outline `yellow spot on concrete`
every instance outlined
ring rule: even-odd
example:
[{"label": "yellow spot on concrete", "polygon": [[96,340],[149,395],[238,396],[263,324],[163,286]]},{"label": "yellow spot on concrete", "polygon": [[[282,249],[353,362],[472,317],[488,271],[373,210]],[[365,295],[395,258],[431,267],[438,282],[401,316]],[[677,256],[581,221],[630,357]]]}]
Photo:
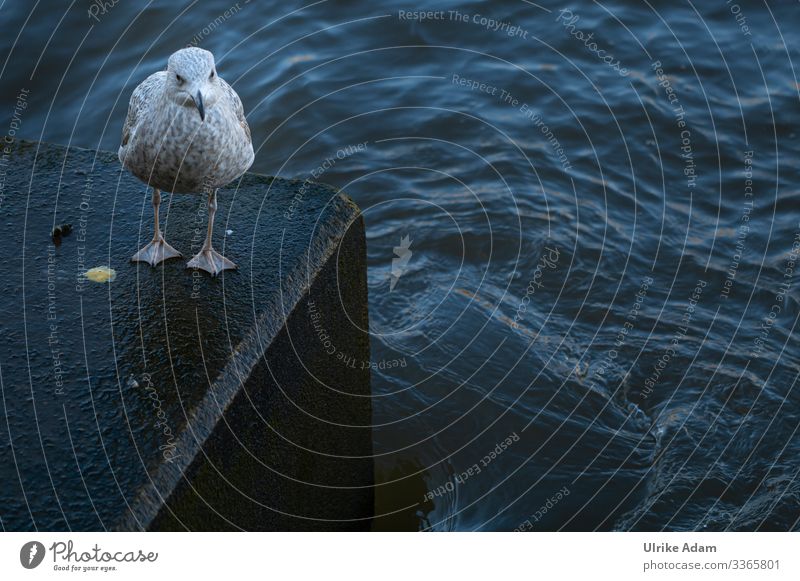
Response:
[{"label": "yellow spot on concrete", "polygon": [[86,278],[94,282],[103,283],[113,281],[116,277],[116,271],[106,266],[99,266],[101,267],[96,267],[89,270],[85,273]]}]

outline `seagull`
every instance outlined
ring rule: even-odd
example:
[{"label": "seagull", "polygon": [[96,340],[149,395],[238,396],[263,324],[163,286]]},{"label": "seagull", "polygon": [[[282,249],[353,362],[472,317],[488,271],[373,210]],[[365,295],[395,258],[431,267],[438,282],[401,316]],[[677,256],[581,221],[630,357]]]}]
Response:
[{"label": "seagull", "polygon": [[214,250],[212,244],[213,223],[217,207],[217,189],[238,178],[248,170],[254,159],[250,130],[244,115],[243,105],[235,90],[217,74],[212,52],[196,47],[180,49],[169,57],[167,70],[152,74],[133,90],[124,126],[118,156],[124,168],[153,188],[154,238],[131,258],[154,266],[166,259],[181,257],[180,253],[166,242],[159,227],[159,208],[162,192],[207,194],[208,222],[206,239],[198,254],[187,263],[187,267],[205,270],[214,276],[227,269],[237,269],[235,264]]}]

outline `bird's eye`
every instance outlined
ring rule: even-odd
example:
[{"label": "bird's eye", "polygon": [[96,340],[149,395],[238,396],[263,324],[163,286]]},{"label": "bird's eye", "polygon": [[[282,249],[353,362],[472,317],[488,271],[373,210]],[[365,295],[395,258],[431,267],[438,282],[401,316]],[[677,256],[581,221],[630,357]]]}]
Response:
[{"label": "bird's eye", "polygon": [[183,84],[185,81],[185,79],[181,76],[176,74],[176,79],[179,84]]},{"label": "bird's eye", "polygon": [[215,76],[215,71],[212,71],[209,76],[209,80],[213,80]]}]

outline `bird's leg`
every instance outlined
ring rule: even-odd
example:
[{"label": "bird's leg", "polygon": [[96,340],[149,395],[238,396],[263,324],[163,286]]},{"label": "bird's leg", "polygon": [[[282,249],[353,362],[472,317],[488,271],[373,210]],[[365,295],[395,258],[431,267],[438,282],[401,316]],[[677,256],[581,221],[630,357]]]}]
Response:
[{"label": "bird's leg", "polygon": [[159,225],[159,209],[161,198],[159,189],[154,188],[152,195],[152,203],[154,211],[154,235],[151,241],[132,257],[132,261],[140,261],[149,263],[151,266],[155,266],[162,261],[172,258],[181,257],[181,253],[176,250],[165,241],[161,232]]},{"label": "bird's leg", "polygon": [[212,244],[213,223],[217,207],[216,190],[208,194],[208,219],[207,236],[203,246],[198,254],[193,257],[187,264],[187,268],[198,268],[206,271],[215,276],[224,270],[238,268],[233,262],[224,257],[213,249]]}]

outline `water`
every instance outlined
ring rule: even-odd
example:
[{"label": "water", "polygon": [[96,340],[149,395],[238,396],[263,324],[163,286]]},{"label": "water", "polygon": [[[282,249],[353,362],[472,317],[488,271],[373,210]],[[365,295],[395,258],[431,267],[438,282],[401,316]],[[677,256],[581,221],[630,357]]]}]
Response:
[{"label": "water", "polygon": [[216,53],[219,73],[237,89],[245,105],[257,150],[254,172],[319,180],[344,188],[362,209],[367,223],[377,485],[375,529],[506,530],[798,529],[800,503],[797,375],[800,362],[795,326],[800,312],[796,259],[800,229],[798,177],[798,4],[791,2],[624,3],[613,1],[568,7],[550,2],[439,2],[424,8],[444,12],[425,22],[404,13],[421,9],[403,2],[299,3],[152,2],[143,14],[139,4],[122,0],[103,9],[92,3],[2,3],[2,131],[10,127],[17,94],[29,90],[15,126],[20,137],[116,151],[130,92],[177,48],[193,42]]}]

